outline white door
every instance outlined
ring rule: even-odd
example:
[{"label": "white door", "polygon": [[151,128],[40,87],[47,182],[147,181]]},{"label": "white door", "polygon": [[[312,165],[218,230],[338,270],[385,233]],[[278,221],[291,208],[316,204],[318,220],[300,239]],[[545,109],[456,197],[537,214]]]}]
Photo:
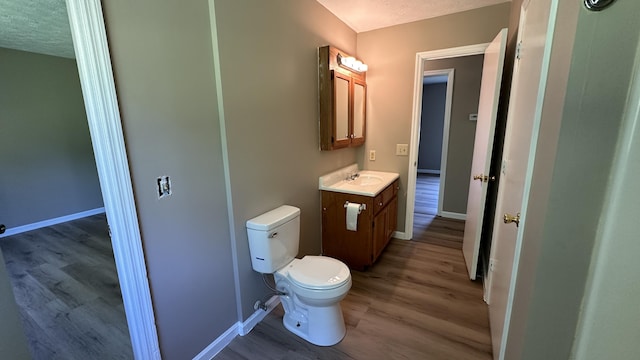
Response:
[{"label": "white door", "polygon": [[469,275],[473,281],[476,277],[480,240],[488,183],[496,120],[506,46],[507,36],[507,29],[502,29],[485,50],[482,74],[482,78],[474,145],[471,175],[468,197],[466,219],[463,243],[463,252]]},{"label": "white door", "polygon": [[503,359],[502,348],[505,320],[508,316],[509,290],[513,283],[512,278],[514,260],[517,255],[515,246],[518,230],[522,228],[525,214],[523,213],[518,227],[516,222],[505,223],[504,215],[516,216],[523,211],[523,199],[529,196],[524,191],[530,162],[532,139],[537,138],[543,91],[546,85],[546,77],[549,61],[545,61],[547,41],[547,33],[551,34],[548,29],[552,0],[525,1],[522,6],[518,36],[519,50],[515,60],[504,147],[491,250],[486,299],[489,305],[490,324],[494,358]]}]

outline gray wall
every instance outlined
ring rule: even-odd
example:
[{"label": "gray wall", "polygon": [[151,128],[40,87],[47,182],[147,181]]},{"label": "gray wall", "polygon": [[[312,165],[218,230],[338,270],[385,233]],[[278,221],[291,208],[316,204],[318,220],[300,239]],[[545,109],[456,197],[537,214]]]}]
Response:
[{"label": "gray wall", "polygon": [[234,223],[239,266],[242,314],[245,319],[253,312],[253,305],[256,300],[265,298],[268,292],[258,274],[252,270],[245,226],[246,220],[284,204],[289,204],[301,208],[301,231],[299,255],[321,253],[321,211],[317,177],[357,161],[355,148],[323,152],[319,150],[317,70],[317,47],[331,44],[349,53],[355,53],[356,34],[318,3],[312,0],[265,1],[259,0],[236,1],[226,0],[215,2],[224,105],[229,154]]},{"label": "gray wall", "polygon": [[621,132],[613,175],[612,190],[609,194],[595,248],[597,256],[593,257],[582,314],[573,354],[574,359],[594,360],[609,358],[614,354],[616,359],[635,359],[640,353],[640,314],[638,303],[640,296],[640,283],[637,276],[640,271],[640,262],[636,260],[640,250],[637,221],[640,210],[640,193],[638,189],[638,180],[640,173],[640,54],[636,48],[635,93],[630,93],[628,112]]},{"label": "gray wall", "polygon": [[[238,321],[226,199],[220,128],[218,120],[208,4],[206,0],[184,2],[142,0],[134,2],[120,1],[104,1],[103,5],[132,178],[162,355],[164,359],[186,359],[195,356]],[[168,175],[172,178],[173,195],[160,201],[157,197],[155,181],[160,175]]]},{"label": "gray wall", "polygon": [[469,114],[478,112],[480,89],[482,77],[483,55],[476,55],[447,59],[426,61],[424,71],[455,68],[454,77],[453,98],[450,125],[445,186],[443,197],[443,211],[466,214],[466,210],[474,142],[476,122],[469,120]]},{"label": "gray wall", "polygon": [[[539,359],[570,359],[579,315],[585,292],[585,285],[592,259],[605,259],[611,254],[594,252],[594,244],[599,235],[599,225],[606,214],[603,210],[605,195],[612,179],[610,172],[619,138],[630,79],[632,74],[640,32],[640,24],[637,20],[640,9],[640,2],[618,2],[605,11],[594,13],[586,11],[580,2],[568,2],[560,3],[558,28],[556,32],[547,92],[532,184],[532,196],[529,201],[523,239],[522,255],[520,261],[506,358]],[[617,351],[606,356],[623,359],[638,357],[636,352],[632,357],[622,355],[626,349],[616,343],[608,343]],[[625,330],[637,331],[637,323]],[[593,323],[588,327],[595,328],[605,324]],[[625,340],[626,347],[636,340]],[[556,111],[560,113],[559,119],[552,116]],[[632,236],[637,240],[637,227]],[[637,298],[635,307],[628,308],[637,312]],[[557,84],[562,78],[566,79],[564,84]],[[610,296],[620,296],[613,292]]]},{"label": "gray wall", "polygon": [[[400,174],[400,186],[398,211],[399,231],[404,231],[409,163],[408,157],[395,155],[395,144],[410,144],[412,116],[416,53],[421,52],[489,42],[496,36],[501,29],[508,26],[510,6],[509,2],[440,17],[359,33],[357,37],[357,55],[370,66],[367,75],[368,95],[367,108],[367,141],[363,148],[358,149],[358,158],[363,159],[365,169],[396,172]],[[364,161],[369,150],[376,150],[376,161]],[[466,207],[466,195],[463,207],[457,208],[449,208],[449,211],[464,211]],[[474,146],[472,137],[470,146]],[[456,178],[465,174],[456,174]],[[468,176],[465,180],[468,188]]]},{"label": "gray wall", "polygon": [[0,163],[2,167],[0,174],[0,222],[11,228],[102,207],[102,199],[75,59],[64,58],[0,48]]},{"label": "gray wall", "polygon": [[11,284],[4,263],[4,258],[0,249],[0,319],[2,319],[2,326],[0,326],[0,352],[2,358],[20,360],[26,360],[31,358],[24,333],[24,329],[14,297]]},{"label": "gray wall", "polygon": [[435,84],[427,84],[423,85],[422,109],[421,119],[420,138],[418,160],[418,170],[429,170],[440,171],[442,150],[444,119],[445,112],[447,83],[439,83]]}]

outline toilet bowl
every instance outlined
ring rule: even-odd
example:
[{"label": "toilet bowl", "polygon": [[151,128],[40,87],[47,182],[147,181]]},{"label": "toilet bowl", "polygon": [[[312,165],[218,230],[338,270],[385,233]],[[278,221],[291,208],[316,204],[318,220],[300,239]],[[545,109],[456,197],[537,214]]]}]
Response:
[{"label": "toilet bowl", "polygon": [[339,302],[346,296],[352,284],[350,272],[347,266],[338,260],[322,256],[306,256],[301,259],[294,258],[298,251],[299,237],[299,208],[285,205],[247,221],[247,228],[253,270],[274,275],[277,290],[281,292],[280,298],[285,311],[283,322],[286,329],[311,343],[321,346],[330,346],[339,342],[347,333]]}]

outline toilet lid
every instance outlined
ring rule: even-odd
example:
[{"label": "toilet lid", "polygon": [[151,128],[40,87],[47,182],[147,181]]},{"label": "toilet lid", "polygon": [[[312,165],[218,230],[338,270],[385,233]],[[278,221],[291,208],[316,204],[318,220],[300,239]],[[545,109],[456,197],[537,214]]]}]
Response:
[{"label": "toilet lid", "polygon": [[350,276],[349,268],[343,263],[338,260],[329,257],[319,256],[305,256],[304,258],[293,262],[287,267],[289,278],[299,286],[311,289],[330,289],[338,287],[342,285],[349,280]]}]

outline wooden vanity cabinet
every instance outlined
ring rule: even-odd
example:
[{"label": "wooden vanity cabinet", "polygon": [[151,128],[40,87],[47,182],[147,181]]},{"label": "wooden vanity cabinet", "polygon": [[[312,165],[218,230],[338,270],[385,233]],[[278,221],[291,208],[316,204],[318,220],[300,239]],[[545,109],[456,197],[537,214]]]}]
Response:
[{"label": "wooden vanity cabinet", "polygon": [[365,141],[366,127],[366,73],[359,73],[340,66],[337,61],[337,55],[348,57],[349,55],[334,47],[326,46],[319,48],[318,74],[319,78],[319,106],[320,138],[321,150],[333,150],[342,148],[362,145]]},{"label": "wooden vanity cabinet", "polygon": [[[397,227],[397,204],[398,180],[396,180],[375,197],[342,193],[329,191],[321,191],[322,201],[322,254],[336,258],[344,262],[352,269],[363,270],[374,263],[387,245]],[[366,209],[358,217],[357,231],[350,231],[346,229],[346,210],[344,206],[347,201],[366,205]]]}]

